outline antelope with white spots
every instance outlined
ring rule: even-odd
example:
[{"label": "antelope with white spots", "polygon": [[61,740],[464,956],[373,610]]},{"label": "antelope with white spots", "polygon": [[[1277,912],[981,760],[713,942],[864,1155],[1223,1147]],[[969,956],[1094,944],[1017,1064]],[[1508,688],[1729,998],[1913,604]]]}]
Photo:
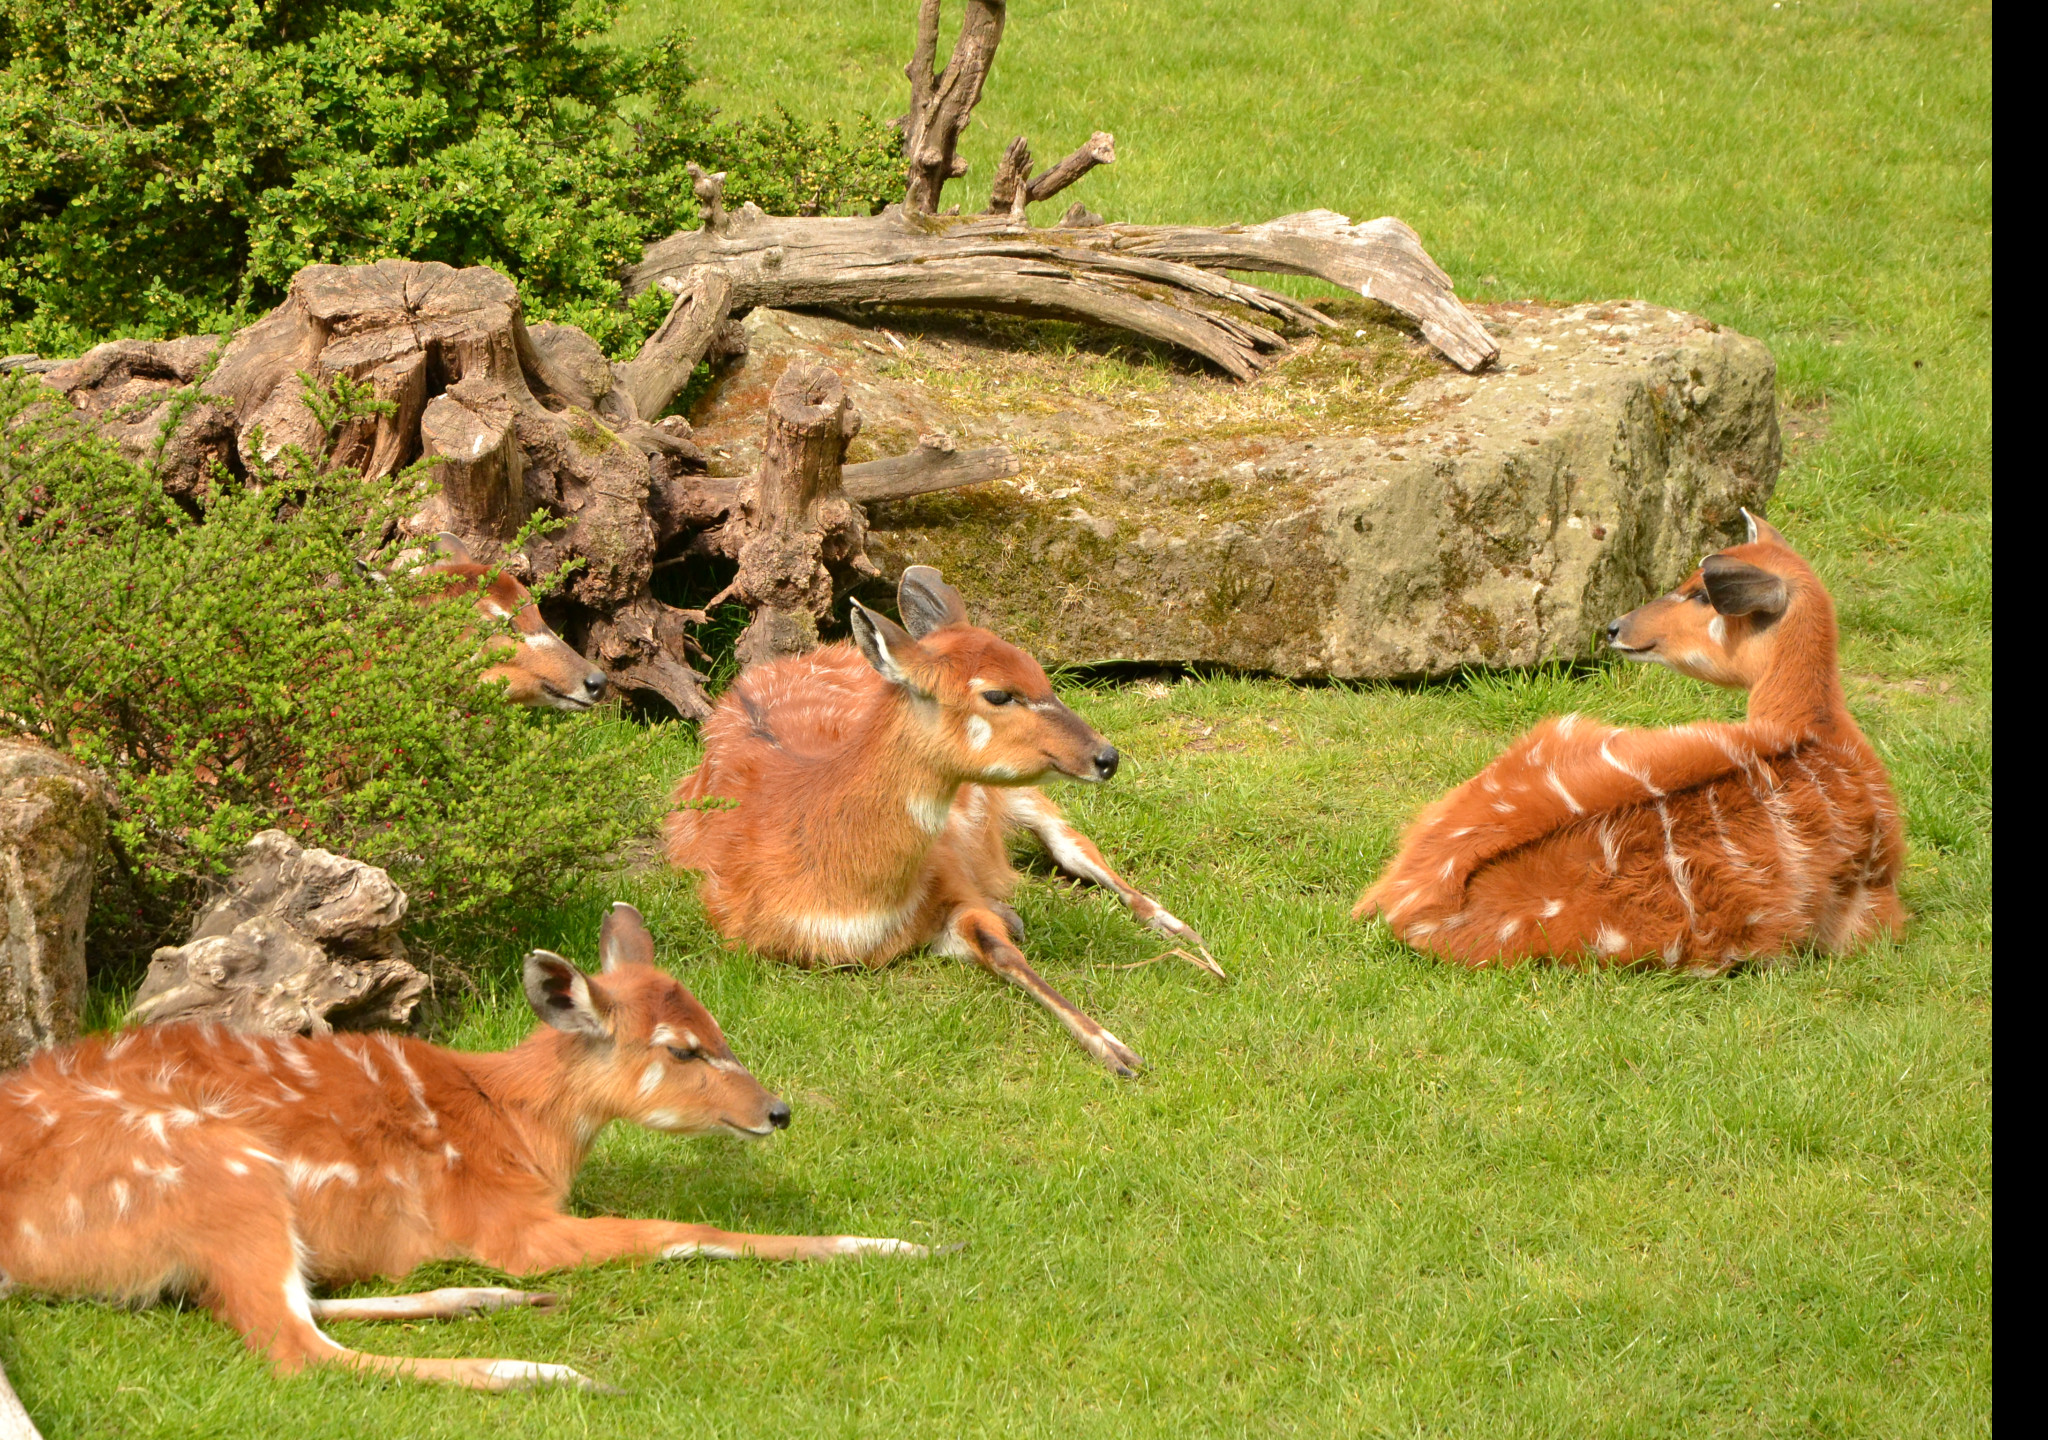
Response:
[{"label": "antelope with white spots", "polygon": [[500,657],[483,672],[482,679],[503,683],[512,704],[572,711],[588,710],[606,695],[608,678],[548,626],[530,592],[513,575],[475,561],[458,537],[443,532],[436,543],[443,558],[420,572],[427,576],[447,577],[438,598],[472,595],[480,617],[509,622],[514,634],[494,636],[486,642],[486,654]]},{"label": "antelope with white spots", "polygon": [[599,975],[543,950],[525,958],[525,993],[545,1026],[507,1052],[465,1054],[396,1035],[339,1035],[317,1040],[249,1036],[206,1026],[145,1027],[44,1052],[0,1079],[0,1285],[145,1303],[169,1292],[192,1297],[285,1373],[325,1364],[491,1390],[591,1382],[567,1366],[512,1360],[391,1357],[347,1348],[322,1331],[321,1321],[451,1318],[516,1306],[551,1307],[555,1297],[505,1288],[446,1289],[395,1298],[314,1299],[314,1285],[407,1273],[428,1260],[464,1257],[519,1276],[622,1258],[739,1257],[818,1259],[866,1253],[923,1255],[923,1248],[892,1239],[747,1234],[663,1220],[565,1215],[562,1202],[599,1133],[615,1119],[678,1135],[767,1136],[789,1123],[790,1110],[735,1059],[717,1023],[683,986],[655,965],[653,942],[637,910],[617,904],[602,924]]},{"label": "antelope with white spots", "polygon": [[1148,927],[1192,951],[1191,959],[1220,977],[1223,973],[1194,930],[1120,877],[1035,785],[1052,774],[1096,784],[1115,775],[1119,753],[1056,696],[1043,669],[1027,653],[969,622],[963,598],[930,567],[912,566],[898,584],[903,626],[853,601],[853,641],[749,668],[723,697],[703,729],[704,759],[678,785],[667,831],[667,855],[678,868],[701,872],[701,896],[720,932],[766,954],[803,964],[879,966],[920,945],[967,959],[1023,989],[1053,1013],[1088,1052],[1119,1075],[1135,1074],[1141,1058],[1037,975],[1020,950],[1023,924],[1008,902],[1018,878],[1008,858],[1007,837],[1019,829],[1035,833],[1061,870],[1109,889]]},{"label": "antelope with white spots", "polygon": [[1907,917],[1895,891],[1904,849],[1898,810],[1883,764],[1848,712],[1839,676],[1835,608],[1817,576],[1778,530],[1750,515],[1748,542],[1709,556],[1679,588],[1612,622],[1607,641],[1619,654],[1750,693],[1743,724],[1697,723],[1659,730],[1617,729],[1569,715],[1542,722],[1477,776],[1424,810],[1406,833],[1395,861],[1359,901],[1354,916],[1381,915],[1407,944],[1473,967],[1543,957],[1720,973],[1738,963],[1776,958],[1803,947],[1839,952],[1900,931]]}]

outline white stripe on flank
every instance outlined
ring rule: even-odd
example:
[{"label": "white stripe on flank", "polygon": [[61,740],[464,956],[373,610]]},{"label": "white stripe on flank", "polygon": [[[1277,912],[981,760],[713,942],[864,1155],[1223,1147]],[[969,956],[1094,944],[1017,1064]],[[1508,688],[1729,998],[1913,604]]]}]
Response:
[{"label": "white stripe on flank", "polygon": [[1654,797],[1662,797],[1665,793],[1652,782],[1646,770],[1631,766],[1614,755],[1609,747],[1616,736],[1611,735],[1601,742],[1599,749],[1600,756],[1611,767],[1634,780]]},{"label": "white stripe on flank", "polygon": [[1688,933],[1695,933],[1697,929],[1697,917],[1691,890],[1688,861],[1676,851],[1672,822],[1667,806],[1660,799],[1655,807],[1663,829],[1665,862],[1676,892],[1686,914]]},{"label": "white stripe on flank", "polygon": [[1557,775],[1554,769],[1546,769],[1545,774],[1546,783],[1566,804],[1574,816],[1585,814],[1584,808],[1568,790]]}]

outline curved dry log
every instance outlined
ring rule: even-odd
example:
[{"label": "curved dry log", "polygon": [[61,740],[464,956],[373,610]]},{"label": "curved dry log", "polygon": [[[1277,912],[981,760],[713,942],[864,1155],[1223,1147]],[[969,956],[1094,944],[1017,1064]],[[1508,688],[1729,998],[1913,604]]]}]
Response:
[{"label": "curved dry log", "polygon": [[1144,256],[1201,267],[1303,275],[1321,278],[1388,305],[1417,324],[1427,339],[1462,369],[1473,372],[1498,357],[1499,347],[1455,295],[1450,277],[1427,255],[1415,230],[1390,216],[1357,225],[1336,211],[1316,210],[1281,217],[1259,225],[1216,228],[1124,225],[1100,226],[1100,238],[1089,240],[1127,256]]},{"label": "curved dry log", "polygon": [[768,217],[750,204],[730,217],[723,232],[681,231],[651,245],[624,277],[629,294],[709,265],[722,268],[732,281],[730,309],[883,304],[966,307],[1071,320],[1122,329],[1196,353],[1239,379],[1250,378],[1285,346],[1281,336],[1252,318],[1261,315],[1299,326],[1328,327],[1330,320],[1306,303],[1218,274],[1224,268],[1320,276],[1382,302],[1411,319],[1461,368],[1478,369],[1499,352],[1406,225],[1390,218],[1356,226],[1334,212],[1316,211],[1257,225],[1215,229],[1097,224],[1039,229],[1004,214],[951,222],[894,207],[875,217]]}]

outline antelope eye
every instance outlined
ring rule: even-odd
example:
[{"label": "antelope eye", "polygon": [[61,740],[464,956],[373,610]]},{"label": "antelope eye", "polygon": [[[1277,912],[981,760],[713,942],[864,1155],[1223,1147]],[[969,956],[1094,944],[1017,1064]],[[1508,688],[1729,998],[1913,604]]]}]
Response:
[{"label": "antelope eye", "polygon": [[687,1050],[672,1046],[666,1048],[675,1059],[682,1062],[687,1062],[703,1058],[701,1051],[696,1049]]},{"label": "antelope eye", "polygon": [[1001,690],[987,690],[982,693],[982,698],[988,703],[995,706],[1000,706],[1010,704],[1013,698],[1012,693]]}]

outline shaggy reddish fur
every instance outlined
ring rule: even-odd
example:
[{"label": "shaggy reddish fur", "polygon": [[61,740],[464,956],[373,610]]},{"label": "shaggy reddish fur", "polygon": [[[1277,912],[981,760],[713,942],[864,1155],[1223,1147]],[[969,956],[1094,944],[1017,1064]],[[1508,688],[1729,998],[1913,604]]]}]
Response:
[{"label": "shaggy reddish fur", "polygon": [[319,1317],[402,1318],[553,1301],[511,1290],[471,1290],[365,1301],[314,1301],[309,1284],[406,1273],[428,1259],[462,1257],[520,1275],[620,1257],[689,1253],[814,1257],[904,1246],[839,1237],[752,1236],[660,1220],[572,1217],[561,1212],[572,1181],[602,1127],[621,1117],[668,1132],[768,1134],[789,1112],[735,1061],[717,1024],[681,984],[652,965],[652,945],[632,908],[619,906],[608,921],[606,973],[586,977],[560,957],[537,952],[527,960],[529,995],[551,1025],[505,1053],[461,1053],[398,1036],[258,1037],[192,1025],[151,1026],[44,1052],[0,1080],[0,1284],[148,1302],[164,1292],[190,1294],[284,1372],[326,1362],[495,1390],[536,1383],[586,1383],[571,1369],[519,1361],[400,1359],[347,1350],[319,1330]]},{"label": "shaggy reddish fur", "polygon": [[[1895,888],[1904,853],[1898,812],[1883,765],[1847,711],[1839,681],[1834,607],[1820,581],[1778,532],[1757,521],[1757,539],[1709,558],[1680,588],[1615,622],[1616,648],[1716,683],[1750,688],[1749,718],[1741,725],[1698,723],[1660,730],[1617,729],[1569,715],[1542,722],[1476,777],[1425,809],[1408,829],[1395,861],[1359,901],[1355,916],[1382,915],[1407,944],[1472,967],[1542,957],[1624,964],[1646,960],[1706,974],[1807,946],[1838,951],[1898,931],[1906,918]],[[1710,591],[1708,573],[1746,579],[1751,592],[1780,585],[1781,608],[1723,614]]]},{"label": "shaggy reddish fur", "polygon": [[1024,651],[969,623],[959,594],[924,567],[911,567],[905,609],[917,633],[857,609],[866,649],[845,643],[750,668],[725,695],[704,727],[704,759],[678,783],[667,827],[667,856],[676,867],[701,872],[700,894],[721,934],[797,964],[878,966],[919,945],[973,959],[1045,1003],[1088,1050],[1113,1070],[1133,1071],[1139,1058],[1033,972],[1016,947],[1022,925],[1007,902],[1016,882],[1005,842],[1014,830],[1032,830],[1063,870],[1111,889],[1147,926],[1206,953],[1196,932],[1123,880],[1032,783],[1056,772],[1092,782],[1114,771],[1117,754],[1055,694],[1042,668]]}]

